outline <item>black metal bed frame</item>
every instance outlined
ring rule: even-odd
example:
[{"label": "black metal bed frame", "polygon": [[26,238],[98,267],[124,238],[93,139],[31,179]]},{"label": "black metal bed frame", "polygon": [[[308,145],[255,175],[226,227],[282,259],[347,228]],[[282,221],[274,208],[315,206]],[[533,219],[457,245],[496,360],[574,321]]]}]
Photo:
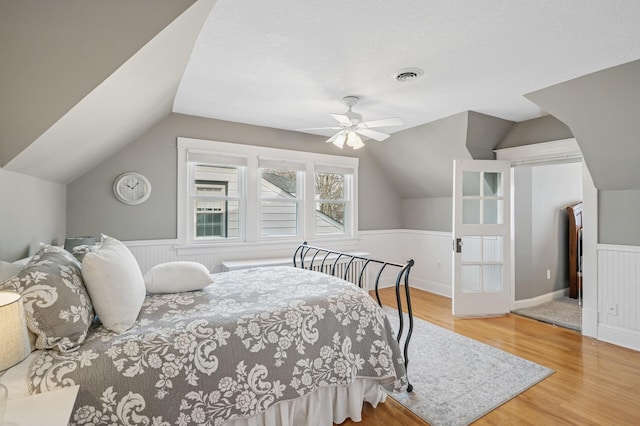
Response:
[{"label": "black metal bed frame", "polygon": [[[320,270],[324,272],[326,264],[330,269],[330,274],[336,276],[336,267],[340,259],[349,259],[341,278],[347,280],[349,271],[356,259],[365,262],[360,266],[353,266],[359,268],[357,284],[362,289],[367,266],[371,264],[382,265],[377,273],[374,286],[377,302],[381,308],[382,304],[379,294],[379,282],[383,271],[388,267],[400,268],[396,276],[395,287],[399,324],[396,340],[400,345],[404,327],[404,317],[402,307],[401,291],[400,286],[404,285],[409,326],[403,343],[405,371],[408,367],[408,348],[413,329],[413,317],[410,294],[409,277],[410,271],[414,264],[414,260],[410,259],[404,264],[383,261],[354,254],[336,251],[309,245],[306,241],[298,246],[293,256],[293,266],[305,269],[312,269],[317,258],[320,262]],[[412,392],[413,386],[409,381],[407,372],[407,392]]]}]

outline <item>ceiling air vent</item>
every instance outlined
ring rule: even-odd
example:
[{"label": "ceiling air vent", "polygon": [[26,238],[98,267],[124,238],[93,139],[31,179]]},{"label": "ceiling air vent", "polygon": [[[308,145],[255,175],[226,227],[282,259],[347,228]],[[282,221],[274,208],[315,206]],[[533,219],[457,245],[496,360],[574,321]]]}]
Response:
[{"label": "ceiling air vent", "polygon": [[408,82],[413,81],[421,77],[424,73],[422,69],[418,68],[406,68],[398,71],[394,76],[395,80],[402,82]]}]

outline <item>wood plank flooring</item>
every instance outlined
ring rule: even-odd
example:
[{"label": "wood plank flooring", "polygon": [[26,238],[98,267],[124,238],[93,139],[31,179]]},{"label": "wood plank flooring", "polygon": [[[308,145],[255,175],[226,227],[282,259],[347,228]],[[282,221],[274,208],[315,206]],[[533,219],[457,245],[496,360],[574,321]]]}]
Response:
[{"label": "wood plank flooring", "polygon": [[[451,300],[431,293],[412,289],[412,303],[414,316],[463,335],[555,370],[554,374],[481,418],[473,425],[640,425],[640,352],[627,349],[584,337],[580,333],[515,315],[488,319],[455,319],[451,314]],[[358,425],[387,426],[425,425],[426,423],[391,398],[375,409],[366,403],[362,423],[356,423],[348,420],[342,425]],[[381,297],[384,304],[395,306],[394,292],[390,289],[381,290]]]}]

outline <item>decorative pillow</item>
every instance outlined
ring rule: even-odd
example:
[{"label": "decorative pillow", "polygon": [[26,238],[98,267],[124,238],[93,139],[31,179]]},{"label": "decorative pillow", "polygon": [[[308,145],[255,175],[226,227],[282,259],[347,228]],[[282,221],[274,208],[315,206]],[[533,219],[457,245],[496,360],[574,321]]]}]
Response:
[{"label": "decorative pillow", "polygon": [[205,266],[196,262],[179,261],[181,262],[168,262],[157,265],[150,269],[144,276],[144,280],[147,292],[152,293],[172,293],[199,290],[214,282],[208,270]]},{"label": "decorative pillow", "polygon": [[99,245],[77,245],[79,246],[74,246],[71,250],[71,252],[78,261],[81,262],[86,254],[92,252],[96,252],[99,247]]},{"label": "decorative pillow", "polygon": [[0,282],[3,282],[8,279],[18,274],[23,268],[23,266],[12,263],[5,262],[0,260]]},{"label": "decorative pillow", "polygon": [[141,271],[134,256],[124,244],[116,239],[102,234],[102,241],[100,247],[94,252],[86,253],[82,262],[82,273],[96,312],[105,328],[118,333],[122,333],[131,327],[136,320],[146,296],[144,281]]},{"label": "decorative pillow", "polygon": [[94,317],[93,307],[83,281],[79,263],[71,254],[59,247],[42,245],[40,249],[18,274],[0,285],[0,289],[12,289],[22,294],[27,326],[37,337],[35,345],[38,349],[57,349],[61,351],[70,351],[76,349],[85,339]]}]

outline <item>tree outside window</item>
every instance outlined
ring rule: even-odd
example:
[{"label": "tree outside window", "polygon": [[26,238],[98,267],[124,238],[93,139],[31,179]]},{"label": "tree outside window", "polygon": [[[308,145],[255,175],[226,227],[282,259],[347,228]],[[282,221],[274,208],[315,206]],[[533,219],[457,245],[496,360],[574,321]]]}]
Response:
[{"label": "tree outside window", "polygon": [[[323,218],[317,218],[316,223],[317,233],[324,234],[340,233],[344,232],[345,216],[345,205],[344,174],[339,173],[321,172],[315,173],[315,190],[316,208],[321,214],[325,216],[325,221],[320,220]],[[340,227],[337,229],[332,229],[325,224],[329,221]]]}]

